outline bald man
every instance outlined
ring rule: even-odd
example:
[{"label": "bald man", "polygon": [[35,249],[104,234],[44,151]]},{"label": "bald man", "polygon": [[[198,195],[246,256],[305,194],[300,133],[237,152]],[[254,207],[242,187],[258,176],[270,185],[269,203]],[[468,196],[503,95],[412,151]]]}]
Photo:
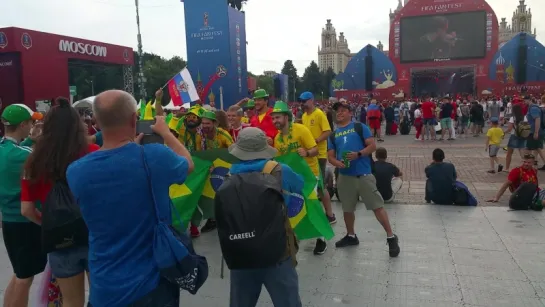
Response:
[{"label": "bald man", "polygon": [[154,230],[157,224],[154,202],[157,207],[159,215],[171,224],[171,212],[169,194],[169,187],[173,184],[182,184],[193,169],[193,164],[189,152],[170,132],[164,118],[160,116],[156,118],[156,124],[152,127],[153,131],[163,137],[165,144],[153,144],[139,145],[142,135],[136,136],[137,108],[135,99],[128,93],[116,90],[104,92],[97,96],[93,108],[94,114],[103,134],[103,146],[100,150],[83,158],[70,165],[67,172],[67,179],[72,192],[77,200],[89,230],[89,270],[91,277],[89,302],[93,306],[179,306],[179,288],[164,281],[161,277],[153,255]]}]

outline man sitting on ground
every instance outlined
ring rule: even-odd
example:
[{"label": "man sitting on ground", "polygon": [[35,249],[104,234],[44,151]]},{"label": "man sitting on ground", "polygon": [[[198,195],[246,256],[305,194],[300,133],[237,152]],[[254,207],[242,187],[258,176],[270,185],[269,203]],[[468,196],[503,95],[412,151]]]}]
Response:
[{"label": "man sitting on ground", "polygon": [[387,150],[381,147],[376,150],[375,155],[377,160],[375,163],[375,171],[374,175],[376,178],[377,188],[386,203],[392,202],[402,186],[403,181],[402,178],[402,173],[397,166],[393,164],[386,161],[387,157]]},{"label": "man sitting on ground", "polygon": [[494,198],[488,201],[494,203],[498,202],[501,197],[509,187],[509,189],[512,193],[517,190],[522,183],[534,183],[538,185],[537,171],[534,167],[535,156],[531,154],[526,154],[522,157],[524,158],[522,165],[516,168],[512,169],[509,173],[506,181],[499,190]]},{"label": "man sitting on ground", "polygon": [[427,203],[432,202],[435,204],[448,205],[453,205],[453,186],[457,178],[457,174],[454,165],[450,163],[444,162],[445,156],[444,151],[438,148],[433,151],[432,156],[433,161],[430,165],[426,167],[425,172],[427,179],[426,184],[425,199]]}]

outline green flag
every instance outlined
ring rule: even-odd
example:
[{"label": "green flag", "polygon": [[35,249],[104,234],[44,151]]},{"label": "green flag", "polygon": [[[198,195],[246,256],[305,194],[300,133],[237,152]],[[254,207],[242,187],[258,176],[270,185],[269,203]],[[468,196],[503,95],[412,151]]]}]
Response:
[{"label": "green flag", "polygon": [[[209,175],[209,170],[212,163],[208,161],[200,159],[196,157],[192,157],[194,165],[194,170],[186,179],[185,183],[181,185],[172,185],[169,189],[169,194],[174,207],[177,212],[173,212],[173,226],[174,226],[180,229],[186,229],[189,222],[197,206],[203,190],[205,181]],[[180,225],[180,218],[185,225]]]}]

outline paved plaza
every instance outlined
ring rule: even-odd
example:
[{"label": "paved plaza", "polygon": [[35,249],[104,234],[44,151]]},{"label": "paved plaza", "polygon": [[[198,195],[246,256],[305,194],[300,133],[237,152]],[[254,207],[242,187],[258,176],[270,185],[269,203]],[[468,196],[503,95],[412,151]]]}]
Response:
[{"label": "paved plaza", "polygon": [[[298,254],[301,298],[305,307],[371,307],[432,306],[451,307],[472,306],[515,307],[545,307],[545,212],[512,212],[506,206],[508,191],[499,204],[491,206],[483,201],[493,196],[506,177],[505,173],[487,175],[488,157],[484,149],[484,137],[453,141],[433,142],[414,141],[414,135],[386,137],[386,142],[380,144],[388,149],[390,162],[397,164],[405,175],[405,183],[396,203],[387,206],[392,226],[400,239],[401,253],[398,258],[389,259],[385,234],[373,214],[362,209],[358,211],[356,225],[360,246],[336,250],[333,243],[346,234],[340,204],[333,203],[339,221],[334,227],[336,235],[323,256],[313,256],[314,241],[304,241]],[[479,207],[436,206],[424,204],[424,167],[430,163],[432,150],[437,147],[444,148],[448,161],[455,163],[461,181],[465,182],[481,202]],[[221,254],[216,233],[208,233],[195,240],[196,250],[207,257],[210,267],[209,279],[195,297],[183,292],[181,306],[204,307],[228,307],[229,291],[229,273],[226,268],[224,280],[220,278]],[[11,269],[3,244],[0,244],[0,300],[11,273]],[[258,307],[272,306],[268,293],[263,290]],[[540,182],[545,183],[545,172],[540,172]],[[521,160],[517,156],[513,165],[518,166]]]}]

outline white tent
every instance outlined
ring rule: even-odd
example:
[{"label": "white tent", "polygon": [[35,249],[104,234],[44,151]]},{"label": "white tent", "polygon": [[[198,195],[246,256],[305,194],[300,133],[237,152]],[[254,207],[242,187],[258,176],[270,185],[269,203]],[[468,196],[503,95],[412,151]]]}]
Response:
[{"label": "white tent", "polygon": [[185,103],[181,106],[176,106],[174,105],[172,100],[171,100],[168,105],[163,107],[163,109],[170,110],[178,110],[182,108],[182,107],[186,109],[190,108],[190,103]]},{"label": "white tent", "polygon": [[81,108],[83,109],[92,108],[95,98],[95,96],[91,96],[84,99],[80,100],[76,102],[72,105],[75,108]]}]

